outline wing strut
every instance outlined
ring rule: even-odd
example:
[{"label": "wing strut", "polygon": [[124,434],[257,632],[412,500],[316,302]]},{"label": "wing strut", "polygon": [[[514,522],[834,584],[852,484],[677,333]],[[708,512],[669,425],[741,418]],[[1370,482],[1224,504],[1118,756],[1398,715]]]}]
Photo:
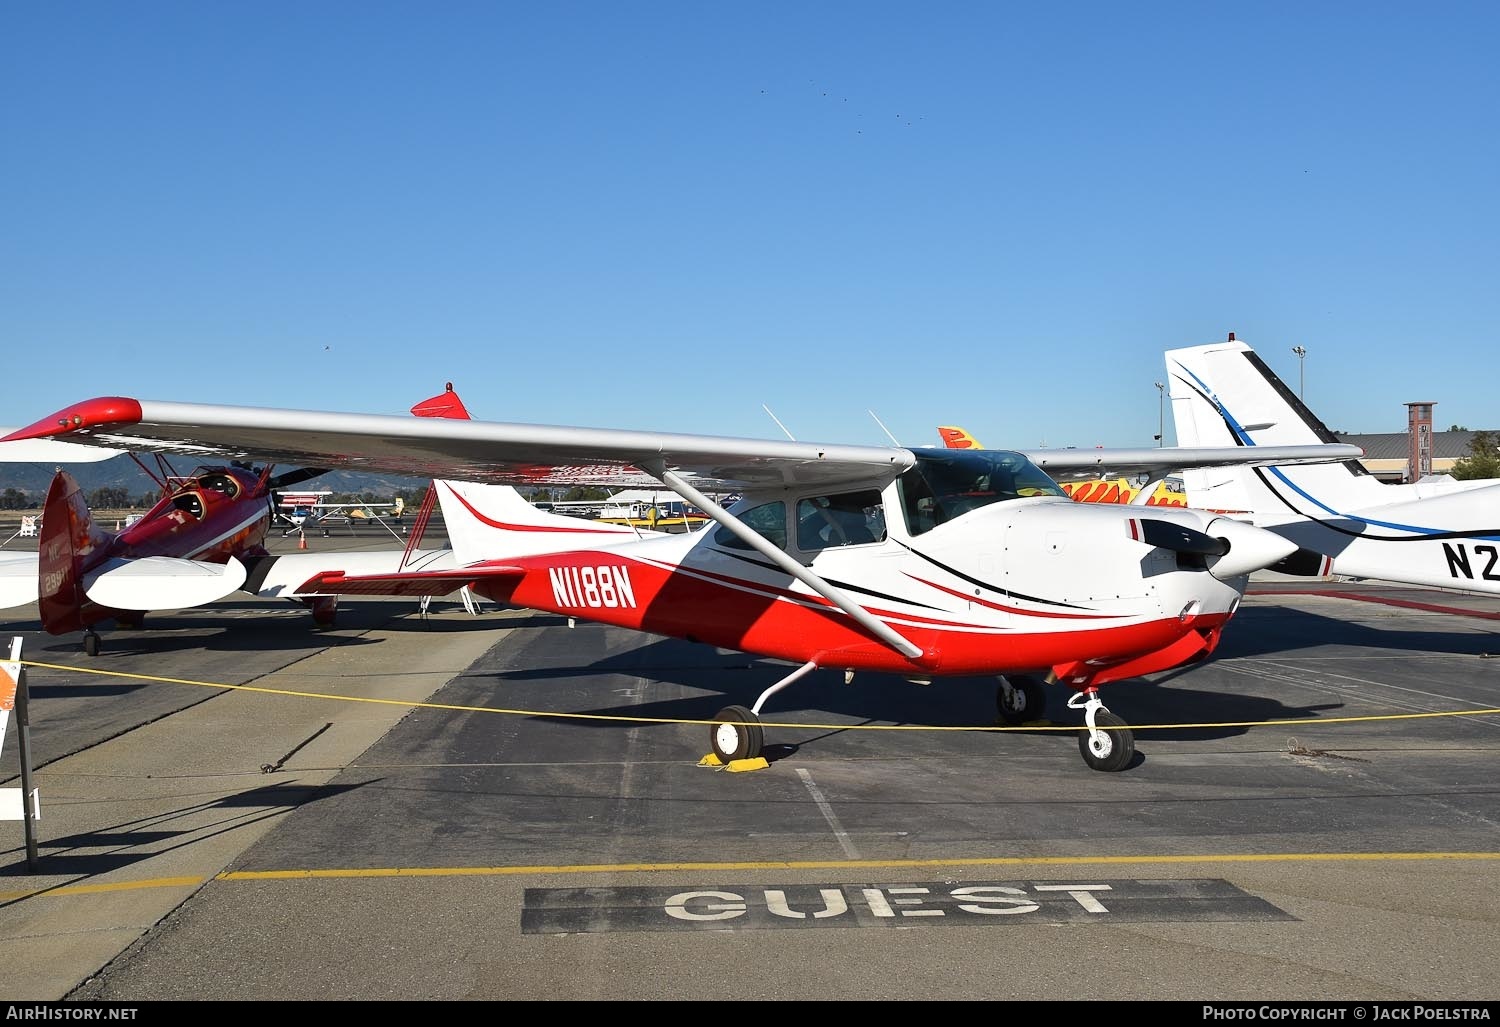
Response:
[{"label": "wing strut", "polygon": [[656,477],[683,498],[704,511],[755,550],[843,611],[874,636],[900,653],[915,661],[923,655],[923,650],[862,608],[845,594],[748,527],[739,519],[698,491],[680,476],[666,469],[663,461],[653,460],[637,464],[642,470]]},{"label": "wing strut", "polygon": [[402,556],[398,569],[403,569],[413,553],[419,546],[426,529],[437,498],[437,483],[435,479],[430,484],[411,527],[407,544]]},{"label": "wing strut", "polygon": [[1154,477],[1151,481],[1140,486],[1136,496],[1130,501],[1130,505],[1136,505],[1147,506],[1156,493],[1165,478],[1161,477]]}]

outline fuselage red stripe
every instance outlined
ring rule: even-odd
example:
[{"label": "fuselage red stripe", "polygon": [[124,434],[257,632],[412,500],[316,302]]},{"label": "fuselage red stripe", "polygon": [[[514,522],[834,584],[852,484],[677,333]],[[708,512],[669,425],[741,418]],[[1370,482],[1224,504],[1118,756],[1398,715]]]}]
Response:
[{"label": "fuselage red stripe", "polygon": [[559,533],[583,535],[604,535],[619,536],[626,533],[614,529],[586,527],[581,520],[578,527],[567,525],[543,525],[516,523],[500,521],[487,516],[450,487],[450,491],[477,520],[491,527],[506,531],[542,533]]}]

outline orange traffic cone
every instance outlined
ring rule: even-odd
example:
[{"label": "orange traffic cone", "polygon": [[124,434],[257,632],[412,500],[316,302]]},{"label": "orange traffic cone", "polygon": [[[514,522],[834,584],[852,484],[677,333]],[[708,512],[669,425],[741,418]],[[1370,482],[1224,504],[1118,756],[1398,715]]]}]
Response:
[{"label": "orange traffic cone", "polygon": [[299,533],[299,538],[298,549],[305,550],[308,548],[305,536],[305,533]]}]

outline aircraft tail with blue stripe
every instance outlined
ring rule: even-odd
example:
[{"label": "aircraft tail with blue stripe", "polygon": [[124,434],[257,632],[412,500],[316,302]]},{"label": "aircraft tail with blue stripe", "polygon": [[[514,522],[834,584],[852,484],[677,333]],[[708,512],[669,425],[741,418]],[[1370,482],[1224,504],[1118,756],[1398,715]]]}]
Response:
[{"label": "aircraft tail with blue stripe", "polygon": [[[1405,484],[1386,484],[1367,472],[1356,460],[1338,464],[1217,468],[1186,471],[1183,477],[1189,505],[1237,515],[1297,543],[1302,551],[1276,570],[1301,575],[1337,575],[1500,594],[1500,479],[1460,481],[1443,475]],[[1225,343],[1171,350],[1165,354],[1176,439],[1178,446],[1266,446],[1339,442],[1336,436],[1248,345],[1231,337]]]}]

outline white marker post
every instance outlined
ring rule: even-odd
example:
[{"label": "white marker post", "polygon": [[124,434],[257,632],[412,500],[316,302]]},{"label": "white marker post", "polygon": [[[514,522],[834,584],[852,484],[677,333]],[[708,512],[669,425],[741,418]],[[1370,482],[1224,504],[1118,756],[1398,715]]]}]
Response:
[{"label": "white marker post", "polygon": [[21,788],[0,788],[0,820],[22,820],[24,828],[28,868],[37,870],[38,856],[35,823],[40,820],[39,791],[32,786],[30,757],[28,695],[24,668],[20,662],[22,638],[16,635],[12,641],[9,661],[0,661],[0,751],[2,751],[10,713],[14,709],[17,721],[21,783]]}]

